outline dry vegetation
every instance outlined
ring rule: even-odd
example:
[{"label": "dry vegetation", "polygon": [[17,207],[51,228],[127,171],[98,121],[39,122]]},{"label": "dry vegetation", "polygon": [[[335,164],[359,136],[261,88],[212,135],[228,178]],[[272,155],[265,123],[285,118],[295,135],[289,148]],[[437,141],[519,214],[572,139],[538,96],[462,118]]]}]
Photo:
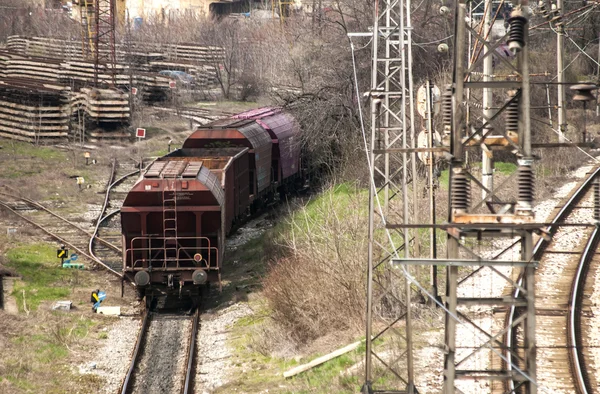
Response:
[{"label": "dry vegetation", "polygon": [[304,343],[314,340],[328,332],[351,330],[358,332],[362,329],[365,300],[364,286],[365,280],[364,258],[367,250],[367,227],[366,192],[361,193],[351,186],[344,184],[329,189],[318,199],[292,213],[275,244],[281,255],[273,264],[264,284],[264,292],[273,311],[273,318],[285,326],[297,342]]}]

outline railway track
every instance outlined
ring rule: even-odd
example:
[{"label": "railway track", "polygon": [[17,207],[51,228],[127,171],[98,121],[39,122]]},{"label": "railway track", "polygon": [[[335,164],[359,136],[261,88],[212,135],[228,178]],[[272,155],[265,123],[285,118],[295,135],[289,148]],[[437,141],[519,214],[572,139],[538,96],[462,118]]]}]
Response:
[{"label": "railway track", "polygon": [[[121,273],[108,266],[88,251],[89,240],[92,236],[92,233],[76,223],[55,212],[39,202],[30,199],[19,195],[18,191],[4,186],[4,190],[0,192],[0,206],[26,222],[39,229],[60,243],[79,255],[85,257],[109,270],[112,273],[122,277]],[[98,239],[97,242],[101,243],[110,249],[115,247],[104,239]]]},{"label": "railway track", "polygon": [[137,178],[139,170],[134,163],[119,164],[113,160],[103,206],[96,222],[96,227],[92,230],[85,229],[84,224],[80,224],[70,220],[41,203],[20,195],[18,190],[4,186],[0,191],[0,206],[26,222],[39,229],[80,256],[84,257],[106,269],[113,274],[122,277],[122,253],[120,231],[120,222],[117,214],[129,188]]},{"label": "railway track", "polygon": [[130,162],[118,163],[113,160],[112,170],[106,188],[104,203],[96,221],[95,227],[89,241],[88,249],[90,254],[112,270],[121,272],[122,267],[122,245],[119,212],[123,202],[128,192],[138,178],[140,171],[139,164],[132,161]]},{"label": "railway track", "polygon": [[[600,173],[600,166],[589,171],[585,178],[556,211],[551,225],[544,230],[553,235],[550,241],[540,238],[535,246],[533,259],[541,262],[535,278],[536,301],[537,380],[540,392],[545,393],[557,392],[591,394],[599,382],[593,373],[596,369],[592,350],[595,346],[592,330],[593,326],[589,299],[594,290],[594,280],[585,280],[596,276],[597,267],[593,262],[600,259],[594,256],[600,237],[600,231],[587,225],[593,217],[594,197],[591,188],[594,180]],[[508,348],[521,355],[523,347],[522,336],[514,330],[509,330],[505,339]],[[506,321],[507,327],[511,327],[513,321],[518,318],[519,311],[513,306],[507,315]],[[517,388],[510,382],[503,390],[508,392]],[[508,351],[506,355],[509,361],[518,364]],[[583,224],[580,226],[563,226],[565,222]],[[600,196],[600,189],[595,192]]]},{"label": "railway track", "polygon": [[200,326],[200,310],[196,309],[192,316],[164,314],[146,311],[142,318],[142,325],[136,343],[129,368],[121,388],[121,394],[144,393],[152,392],[189,394],[193,392],[193,373],[196,344],[196,340]]}]

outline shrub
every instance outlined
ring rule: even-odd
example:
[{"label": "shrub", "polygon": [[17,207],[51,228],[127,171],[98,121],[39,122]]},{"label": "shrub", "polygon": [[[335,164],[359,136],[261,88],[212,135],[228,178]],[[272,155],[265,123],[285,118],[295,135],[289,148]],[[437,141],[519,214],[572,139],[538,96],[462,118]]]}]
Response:
[{"label": "shrub", "polygon": [[265,294],[272,310],[275,321],[289,330],[294,339],[301,343],[318,337],[334,330],[347,329],[362,329],[364,324],[365,298],[365,257],[367,253],[367,193],[359,191],[353,187],[345,184],[330,189],[321,197],[302,207],[291,215],[275,242],[283,256],[271,266],[264,284]]}]

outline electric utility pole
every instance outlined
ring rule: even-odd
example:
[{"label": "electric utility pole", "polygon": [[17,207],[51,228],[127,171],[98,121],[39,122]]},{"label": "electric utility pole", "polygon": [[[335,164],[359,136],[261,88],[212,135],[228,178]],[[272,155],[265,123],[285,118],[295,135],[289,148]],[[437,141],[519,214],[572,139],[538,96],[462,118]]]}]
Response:
[{"label": "electric utility pole", "polygon": [[566,95],[565,89],[564,66],[564,27],[562,18],[564,14],[563,4],[563,0],[557,0],[556,7],[557,5],[558,18],[556,23],[557,43],[557,51],[558,93],[558,120],[559,142],[566,142],[565,135],[567,131]]},{"label": "electric utility pole", "polygon": [[[482,149],[482,182],[485,188],[482,188],[482,198],[486,199],[488,195],[486,188],[493,191],[493,161],[492,152],[486,149]],[[493,106],[493,90],[490,86],[483,87],[483,109],[484,121],[488,121],[495,112],[490,108]],[[493,65],[493,55],[487,55],[490,49],[484,45],[483,74],[483,81],[488,82],[492,81]],[[484,24],[484,33],[487,34],[486,39],[492,36],[492,7],[493,1],[489,1],[486,5],[485,9]],[[487,126],[484,132],[487,133],[492,128]]]}]

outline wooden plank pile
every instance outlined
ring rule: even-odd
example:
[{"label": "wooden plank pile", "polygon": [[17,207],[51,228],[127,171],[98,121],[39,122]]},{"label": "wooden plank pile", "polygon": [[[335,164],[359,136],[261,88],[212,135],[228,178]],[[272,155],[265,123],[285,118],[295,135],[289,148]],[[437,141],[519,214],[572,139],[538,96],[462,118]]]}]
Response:
[{"label": "wooden plank pile", "polygon": [[[9,50],[5,51],[0,50],[0,77],[9,78],[26,78],[55,83],[61,83],[68,86],[72,86],[76,89],[91,85],[94,81],[94,63],[89,61],[65,60],[43,57],[36,57],[19,54]],[[157,73],[140,72],[132,70],[125,66],[117,64],[115,68],[115,81],[117,86],[127,88],[131,84],[154,94],[156,90],[162,90],[166,92],[169,88],[169,78]],[[110,78],[110,70],[108,65],[100,64],[99,69],[99,78],[105,80]]]},{"label": "wooden plank pile", "polygon": [[69,132],[69,122],[71,115],[71,106],[69,101],[70,91],[69,87],[14,78],[1,78],[0,83],[0,136],[28,142],[36,142],[40,139],[60,140],[66,138]]},{"label": "wooden plank pile", "polygon": [[[216,82],[216,66],[222,62],[225,56],[223,48],[212,46],[204,46],[192,43],[173,43],[167,44],[153,43],[130,42],[116,45],[115,52],[118,63],[125,64],[132,62],[133,67],[140,70],[156,72],[165,69],[185,71],[196,77],[198,86],[204,87],[213,86]],[[69,61],[90,61],[80,41],[45,37],[35,37],[9,36],[7,40],[7,49],[19,54],[40,57],[50,57],[63,59]]]},{"label": "wooden plank pile", "polygon": [[74,110],[84,111],[88,117],[99,123],[110,122],[117,122],[121,123],[128,120],[130,115],[129,100],[128,94],[110,89],[97,89],[83,88],[77,93],[73,94],[71,104]]},{"label": "wooden plank pile", "polygon": [[[130,119],[129,97],[127,93],[112,89],[92,89],[88,87],[94,82],[94,62],[88,59],[79,40],[71,41],[57,38],[10,36],[5,48],[0,48],[0,136],[24,141],[35,142],[42,138],[52,140],[65,139],[72,133],[81,135],[85,133],[90,141],[107,138],[114,139],[130,138],[121,126]],[[127,45],[119,45],[116,52],[118,63],[113,71],[101,63],[99,79],[109,80],[114,73],[115,84],[123,90],[136,86],[146,100],[164,99],[169,91],[170,78],[157,73],[163,69],[184,71],[195,77],[195,88],[206,88],[217,85],[215,66],[225,57],[222,48],[201,46],[194,44],[145,44],[132,42]],[[201,118],[200,114],[186,109],[184,114],[191,119]],[[73,126],[71,120],[78,118],[77,126]]]}]

